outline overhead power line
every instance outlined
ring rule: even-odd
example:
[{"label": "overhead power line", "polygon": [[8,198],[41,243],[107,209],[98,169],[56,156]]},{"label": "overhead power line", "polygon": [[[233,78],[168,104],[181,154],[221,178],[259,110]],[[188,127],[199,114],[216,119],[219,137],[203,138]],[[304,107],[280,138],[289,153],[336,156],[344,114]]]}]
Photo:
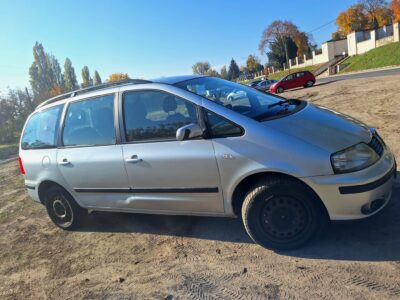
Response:
[{"label": "overhead power line", "polygon": [[307,32],[307,33],[311,33],[318,30],[323,28],[327,26],[336,21],[336,19],[334,19],[314,29]]}]

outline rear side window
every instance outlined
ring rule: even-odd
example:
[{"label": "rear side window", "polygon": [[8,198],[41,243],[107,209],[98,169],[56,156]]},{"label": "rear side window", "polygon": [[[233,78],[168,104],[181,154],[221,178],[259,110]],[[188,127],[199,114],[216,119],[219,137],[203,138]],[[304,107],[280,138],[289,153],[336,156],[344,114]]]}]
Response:
[{"label": "rear side window", "polygon": [[57,134],[60,116],[62,111],[63,105],[60,105],[45,109],[32,115],[25,127],[21,142],[21,148],[26,150],[29,149],[41,149],[52,148],[56,147],[57,143]]},{"label": "rear side window", "polygon": [[136,141],[167,140],[176,139],[176,132],[178,128],[191,123],[197,123],[197,119],[196,106],[192,103],[181,99],[170,94],[158,91],[139,91],[124,93],[123,100],[123,105],[125,129],[125,135],[128,142]]},{"label": "rear side window", "polygon": [[115,144],[116,140],[114,125],[114,95],[108,95],[71,103],[69,106],[65,117],[63,135],[63,142],[64,146],[83,146],[106,145]]}]

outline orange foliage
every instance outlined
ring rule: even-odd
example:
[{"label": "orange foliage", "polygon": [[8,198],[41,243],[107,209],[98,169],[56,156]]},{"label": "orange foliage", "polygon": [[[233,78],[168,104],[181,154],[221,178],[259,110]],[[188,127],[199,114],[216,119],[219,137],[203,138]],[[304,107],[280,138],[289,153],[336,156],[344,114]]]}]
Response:
[{"label": "orange foliage", "polygon": [[55,87],[54,85],[50,91],[51,98],[52,97],[54,97],[63,93],[62,87],[58,85],[55,85]]},{"label": "orange foliage", "polygon": [[[391,13],[389,8],[387,7],[379,7],[381,8],[377,8],[374,12],[374,16],[376,20],[378,27],[381,27],[387,25],[391,23]],[[373,21],[370,15],[369,17],[369,22],[371,25]]]},{"label": "orange foliage", "polygon": [[114,81],[117,81],[125,79],[129,79],[130,78],[127,73],[114,73],[110,75],[109,75],[108,79],[106,80],[110,82]]},{"label": "orange foliage", "polygon": [[392,0],[391,7],[394,16],[395,22],[400,22],[400,0]]},{"label": "orange foliage", "polygon": [[336,24],[339,26],[339,31],[346,35],[354,31],[364,29],[368,26],[368,16],[364,12],[364,6],[360,4],[356,4],[351,6],[345,11],[340,13],[336,20]]}]

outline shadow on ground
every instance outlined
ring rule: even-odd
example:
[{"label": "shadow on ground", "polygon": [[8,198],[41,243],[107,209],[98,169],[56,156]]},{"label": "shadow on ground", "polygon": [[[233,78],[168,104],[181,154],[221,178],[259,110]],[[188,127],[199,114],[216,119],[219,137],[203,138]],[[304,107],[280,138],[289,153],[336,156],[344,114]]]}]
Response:
[{"label": "shadow on ground", "polygon": [[[314,259],[348,260],[361,261],[400,261],[400,190],[398,186],[393,192],[392,199],[385,209],[376,215],[364,220],[333,223],[320,237],[301,249],[279,253],[283,255]],[[87,223],[81,230],[88,232],[114,232],[127,233],[131,232],[162,235],[188,237],[200,239],[213,240],[235,243],[253,243],[246,233],[240,219],[181,216],[172,216],[118,213],[93,212],[89,216]]]}]

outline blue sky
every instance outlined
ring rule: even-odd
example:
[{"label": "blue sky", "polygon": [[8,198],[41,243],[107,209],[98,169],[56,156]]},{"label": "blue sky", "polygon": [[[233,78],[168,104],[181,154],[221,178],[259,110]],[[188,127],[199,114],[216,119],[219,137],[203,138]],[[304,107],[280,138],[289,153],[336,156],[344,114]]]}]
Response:
[{"label": "blue sky", "polygon": [[316,43],[320,44],[329,39],[336,26],[334,22],[318,30],[313,30],[335,19],[339,12],[356,2],[355,0],[327,1],[318,0],[296,1],[252,1],[216,0],[190,1],[186,0],[106,1],[56,1],[0,0],[0,89],[7,87],[23,87],[29,85],[28,70],[33,60],[32,47],[36,40],[41,42],[47,52],[54,54],[63,65],[66,56],[71,59],[79,80],[81,68],[86,64],[92,73],[97,68],[103,80],[112,72],[126,72],[133,78],[146,78],[191,73],[191,67],[195,62],[207,60],[213,66],[218,67],[229,62],[232,57],[240,64],[244,62],[248,54],[257,54],[264,63],[266,58],[258,52],[258,44],[264,28],[275,19],[292,20],[302,31],[311,32]]}]

